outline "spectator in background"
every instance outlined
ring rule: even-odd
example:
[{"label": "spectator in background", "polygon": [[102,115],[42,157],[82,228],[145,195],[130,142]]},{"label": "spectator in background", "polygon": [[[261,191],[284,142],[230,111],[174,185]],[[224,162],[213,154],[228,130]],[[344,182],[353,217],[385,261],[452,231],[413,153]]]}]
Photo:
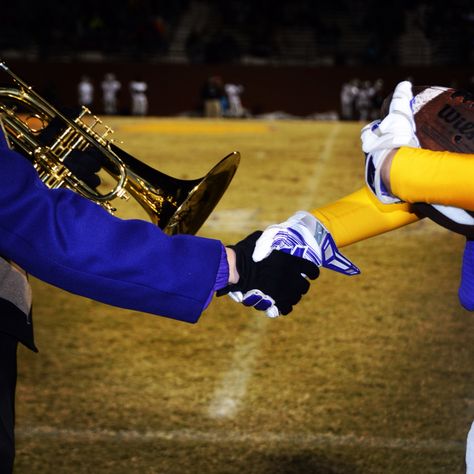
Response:
[{"label": "spectator in background", "polygon": [[220,76],[210,76],[202,88],[202,92],[201,94],[203,102],[204,110],[204,116],[210,118],[217,118],[222,117],[223,114],[222,99],[224,95],[224,90]]},{"label": "spectator in background", "polygon": [[147,84],[144,80],[140,78],[136,78],[130,82],[129,87],[130,92],[131,96],[131,114],[134,115],[145,116],[148,112],[148,99],[146,94],[147,88]]},{"label": "spectator in background", "polygon": [[92,82],[88,76],[84,75],[81,79],[78,85],[78,101],[80,106],[84,106],[90,109],[92,107],[94,95],[94,86]]},{"label": "spectator in background", "polygon": [[103,101],[104,113],[110,115],[118,113],[117,100],[117,94],[121,87],[121,83],[118,81],[113,73],[107,73],[104,78],[101,85],[103,93]]}]

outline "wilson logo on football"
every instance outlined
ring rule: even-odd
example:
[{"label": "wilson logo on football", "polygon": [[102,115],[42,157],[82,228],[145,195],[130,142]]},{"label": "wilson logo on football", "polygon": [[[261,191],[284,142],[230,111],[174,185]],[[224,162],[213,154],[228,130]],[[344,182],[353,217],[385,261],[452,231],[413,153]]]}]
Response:
[{"label": "wilson logo on football", "polygon": [[442,107],[442,108],[437,114],[440,119],[447,123],[451,125],[453,129],[457,131],[462,135],[463,135],[470,140],[474,139],[474,123],[470,121],[465,117],[458,111],[454,109],[451,105],[447,104]]}]

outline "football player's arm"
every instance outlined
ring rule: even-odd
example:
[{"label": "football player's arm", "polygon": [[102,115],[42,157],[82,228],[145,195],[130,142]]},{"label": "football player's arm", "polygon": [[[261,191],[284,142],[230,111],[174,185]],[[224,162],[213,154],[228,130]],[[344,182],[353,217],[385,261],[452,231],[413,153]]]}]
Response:
[{"label": "football player's arm", "polygon": [[312,214],[325,225],[330,232],[338,247],[343,247],[389,231],[394,230],[418,220],[419,218],[411,209],[410,205],[406,203],[384,205],[374,196],[368,188],[365,187],[357,191],[329,204],[313,209]]},{"label": "football player's arm", "polygon": [[393,150],[387,157],[382,166],[381,173],[382,179],[389,192],[403,201],[411,203],[423,202],[430,204],[440,204],[474,211],[474,194],[473,190],[474,174],[474,154],[424,150],[419,148],[402,147],[397,150]]},{"label": "football player's arm", "polygon": [[254,261],[260,261],[268,257],[273,250],[279,250],[311,261],[319,267],[323,267],[349,276],[361,273],[358,267],[339,251],[339,247],[343,247],[404,226],[418,220],[418,216],[412,211],[410,205],[406,203],[387,205],[381,204],[368,188],[365,187],[336,201],[313,210],[311,214],[300,210],[284,222],[268,226],[257,242],[253,254]]}]

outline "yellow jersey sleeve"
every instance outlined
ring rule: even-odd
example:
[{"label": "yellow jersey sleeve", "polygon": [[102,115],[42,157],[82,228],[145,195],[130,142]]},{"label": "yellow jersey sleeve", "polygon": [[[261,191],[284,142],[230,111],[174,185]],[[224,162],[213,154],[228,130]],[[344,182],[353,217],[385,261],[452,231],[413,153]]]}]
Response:
[{"label": "yellow jersey sleeve", "polygon": [[327,228],[331,233],[338,247],[342,247],[398,228],[419,220],[416,214],[411,211],[410,204],[405,203],[395,204],[381,204],[373,194],[365,187],[336,201],[313,210],[312,212]]}]

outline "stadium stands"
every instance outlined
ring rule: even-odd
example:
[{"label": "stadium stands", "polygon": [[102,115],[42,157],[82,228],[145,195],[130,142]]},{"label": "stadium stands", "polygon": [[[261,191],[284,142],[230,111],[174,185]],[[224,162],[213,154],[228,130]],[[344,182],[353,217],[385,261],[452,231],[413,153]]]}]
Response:
[{"label": "stadium stands", "polygon": [[0,55],[5,58],[38,59],[132,60],[207,63],[251,63],[328,65],[401,64],[433,65],[474,63],[474,5],[467,0],[449,1],[449,9],[441,0],[388,1],[381,4],[372,0],[334,0],[330,2],[303,0],[260,0],[256,1],[230,0],[182,0],[170,2],[164,0],[90,1],[32,2],[19,0],[2,5],[2,28],[0,32]]}]

